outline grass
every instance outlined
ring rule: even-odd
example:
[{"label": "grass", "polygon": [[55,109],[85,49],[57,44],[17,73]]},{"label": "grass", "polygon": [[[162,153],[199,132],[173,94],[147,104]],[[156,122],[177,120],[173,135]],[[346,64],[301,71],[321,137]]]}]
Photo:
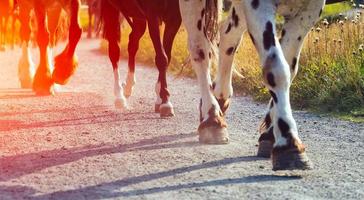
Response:
[{"label": "grass", "polygon": [[[364,54],[360,47],[364,42],[364,23],[362,17],[358,16],[355,23],[350,20],[345,20],[345,16],[340,16],[339,13],[344,13],[352,8],[346,3],[330,5],[325,8],[323,16],[327,18],[335,14],[337,18],[330,18],[331,22],[327,25],[320,23],[311,31],[305,42],[301,56],[299,73],[291,88],[291,101],[294,107],[300,109],[307,109],[315,112],[332,114],[341,118],[352,121],[360,122],[364,122]],[[242,79],[235,77],[233,82],[235,90],[241,94],[245,94],[253,96],[257,101],[265,101],[270,97],[267,90],[262,83],[260,63],[258,61],[258,56],[250,38],[245,35],[243,39],[242,46],[237,53],[235,59],[235,65],[246,78]],[[173,50],[173,56],[169,70],[172,74],[194,77],[194,72],[189,64],[185,65],[188,55],[186,38],[187,36],[186,31],[182,28],[177,35]],[[142,39],[140,45],[140,49],[137,55],[138,62],[154,66],[154,55],[153,47],[147,33]],[[125,26],[122,33],[121,44],[122,57],[127,60],[127,44],[130,28]],[[104,40],[101,45],[101,50],[106,51],[106,43]]]}]

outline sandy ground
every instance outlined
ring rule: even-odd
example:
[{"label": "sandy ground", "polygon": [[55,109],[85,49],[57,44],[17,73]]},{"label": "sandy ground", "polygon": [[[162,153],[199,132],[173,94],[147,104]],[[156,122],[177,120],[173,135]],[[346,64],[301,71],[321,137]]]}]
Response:
[{"label": "sandy ground", "polygon": [[[108,58],[98,53],[98,42],[93,40],[83,40],[78,49],[80,64],[79,69],[68,85],[60,88],[56,96],[46,97],[35,97],[31,91],[18,89],[17,72],[17,61],[20,55],[20,50],[1,52],[0,57],[0,199],[73,199],[77,200],[84,199],[364,199],[364,124],[355,124],[299,111],[294,113],[297,120],[301,137],[308,148],[308,154],[315,165],[315,170],[300,172],[272,172],[270,160],[255,158],[258,135],[257,128],[266,106],[255,102],[247,97],[234,97],[227,119],[231,136],[231,144],[221,146],[201,145],[197,142],[198,110],[199,93],[195,80],[181,78],[169,77],[171,99],[175,107],[176,117],[168,119],[160,119],[158,114],[154,114],[154,85],[157,75],[157,69],[138,67],[137,72],[138,81],[134,95],[129,99],[132,110],[125,112],[117,111],[113,105],[113,74]],[[123,61],[121,67],[124,78],[126,65]]]}]

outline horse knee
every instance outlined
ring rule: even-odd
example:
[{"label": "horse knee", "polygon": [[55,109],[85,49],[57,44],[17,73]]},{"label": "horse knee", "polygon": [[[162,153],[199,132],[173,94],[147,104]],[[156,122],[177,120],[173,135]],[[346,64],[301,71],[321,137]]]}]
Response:
[{"label": "horse knee", "polygon": [[272,52],[274,53],[269,54],[266,59],[263,66],[263,75],[265,85],[270,89],[280,88],[285,89],[289,88],[290,82],[290,71],[289,66],[285,60],[285,59],[280,56],[276,52]]}]

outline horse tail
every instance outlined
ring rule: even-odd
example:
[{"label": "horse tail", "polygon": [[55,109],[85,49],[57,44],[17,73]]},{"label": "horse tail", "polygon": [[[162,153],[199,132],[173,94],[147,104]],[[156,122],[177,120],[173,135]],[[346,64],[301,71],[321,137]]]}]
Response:
[{"label": "horse tail", "polygon": [[109,41],[115,41],[119,42],[120,40],[121,32],[120,27],[121,23],[120,18],[120,14],[119,10],[112,5],[110,4],[109,0],[101,0],[101,14],[103,29],[103,37]]}]

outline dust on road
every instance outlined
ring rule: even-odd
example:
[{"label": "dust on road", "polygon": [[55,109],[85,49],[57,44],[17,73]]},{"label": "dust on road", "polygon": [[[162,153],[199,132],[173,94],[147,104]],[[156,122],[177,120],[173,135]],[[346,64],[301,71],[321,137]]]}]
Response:
[{"label": "dust on road", "polygon": [[[228,146],[199,145],[197,136],[199,91],[195,80],[168,77],[171,94],[171,100],[175,107],[176,117],[168,119],[160,119],[158,114],[154,113],[154,86],[157,76],[157,70],[153,68],[137,67],[137,83],[134,95],[129,100],[132,109],[123,113],[113,107],[113,73],[107,57],[99,54],[97,50],[99,42],[92,40],[82,40],[78,49],[80,64],[79,68],[69,84],[60,88],[56,96],[46,97],[35,97],[31,91],[18,89],[17,72],[17,60],[20,56],[20,50],[10,51],[0,54],[0,199],[206,199],[364,199],[364,125],[341,121],[300,111],[293,113],[297,120],[301,138],[308,148],[308,155],[315,165],[315,170],[300,172],[272,172],[270,160],[255,157],[258,136],[257,128],[266,106],[255,102],[247,97],[234,97],[227,119],[232,142]],[[126,74],[126,64],[122,63],[122,74]]]}]

